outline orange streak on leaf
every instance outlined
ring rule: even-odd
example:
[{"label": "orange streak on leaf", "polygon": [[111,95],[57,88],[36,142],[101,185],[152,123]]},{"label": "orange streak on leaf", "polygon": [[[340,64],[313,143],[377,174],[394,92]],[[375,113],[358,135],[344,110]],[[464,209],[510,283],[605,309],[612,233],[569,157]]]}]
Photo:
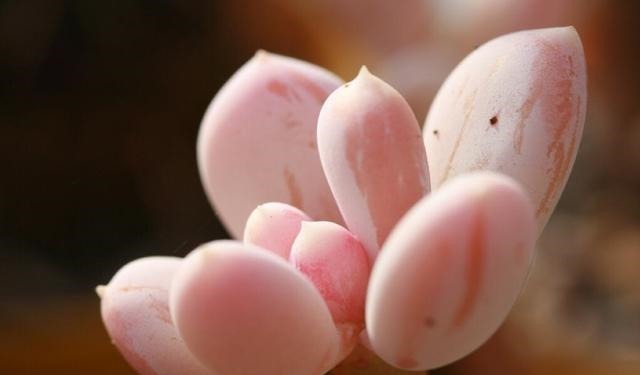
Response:
[{"label": "orange streak on leaf", "polygon": [[471,239],[467,256],[467,261],[465,273],[466,275],[466,288],[462,303],[454,316],[453,325],[457,327],[461,326],[471,313],[477,303],[484,274],[486,253],[486,227],[485,218],[479,211],[476,215],[474,224],[472,230]]}]

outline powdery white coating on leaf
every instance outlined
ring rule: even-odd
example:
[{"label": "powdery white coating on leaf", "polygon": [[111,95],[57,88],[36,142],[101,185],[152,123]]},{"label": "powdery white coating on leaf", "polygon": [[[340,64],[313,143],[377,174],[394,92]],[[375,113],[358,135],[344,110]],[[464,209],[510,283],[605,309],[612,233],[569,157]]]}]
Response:
[{"label": "powdery white coating on leaf", "polygon": [[203,119],[198,137],[197,152],[199,169],[206,193],[225,226],[235,238],[241,238],[246,220],[253,209],[260,204],[273,201],[290,204],[302,210],[315,219],[341,222],[341,218],[322,171],[316,146],[316,129],[318,114],[325,97],[343,82],[328,71],[302,61],[267,53],[261,51],[241,68],[222,88],[211,103]]},{"label": "powdery white coating on leaf", "polygon": [[419,126],[409,106],[399,93],[386,83],[371,74],[363,67],[359,75],[351,82],[338,89],[330,95],[321,110],[318,122],[318,143],[321,162],[334,196],[349,230],[361,240],[373,261],[386,237],[401,216],[429,190],[429,174]]},{"label": "powdery white coating on leaf", "polygon": [[296,268],[310,279],[319,291],[327,305],[334,321],[339,330],[342,341],[339,356],[341,360],[351,352],[359,340],[359,335],[364,326],[364,304],[369,275],[369,262],[367,254],[362,245],[352,234],[342,227],[334,223],[326,222],[304,222],[291,250],[291,261]]},{"label": "powdery white coating on leaf", "polygon": [[203,367],[190,353],[177,333],[170,316],[168,302],[168,293],[171,281],[181,263],[181,259],[172,257],[149,257],[139,259],[129,263],[118,271],[107,286],[100,288],[102,318],[113,343],[137,372],[144,375],[173,375],[177,374],[194,375],[215,374]]},{"label": "powdery white coating on leaf", "polygon": [[520,182],[530,195],[534,204],[539,234],[547,222],[563,190],[573,165],[582,134],[586,110],[586,73],[584,55],[579,37],[573,26],[519,32],[497,38],[480,47],[463,60],[447,79],[435,99],[426,121],[424,135],[433,187],[437,188],[448,179],[456,175],[475,170],[492,170],[507,174]]},{"label": "powdery white coating on leaf", "polygon": [[269,202],[259,206],[250,214],[245,227],[243,239],[245,243],[252,244],[271,251],[279,255],[285,259],[289,259],[289,254],[293,243],[300,230],[301,222],[311,220],[304,212],[292,206],[286,204],[274,202]]},{"label": "powdery white coating on leaf", "polygon": [[513,179],[490,172],[477,172],[456,178],[418,203],[402,219],[391,234],[372,270],[366,304],[366,325],[373,348],[385,361],[400,368],[422,370],[443,366],[468,354],[488,339],[504,320],[523,286],[531,262],[535,238],[534,210],[524,190]]},{"label": "powdery white coating on leaf", "polygon": [[170,307],[177,329],[188,347],[197,358],[220,374],[233,375],[263,374],[267,375],[296,374],[320,375],[335,365],[335,359],[339,343],[337,332],[328,309],[319,293],[310,281],[279,256],[260,248],[233,241],[214,241],[195,250],[187,256],[172,285]]}]

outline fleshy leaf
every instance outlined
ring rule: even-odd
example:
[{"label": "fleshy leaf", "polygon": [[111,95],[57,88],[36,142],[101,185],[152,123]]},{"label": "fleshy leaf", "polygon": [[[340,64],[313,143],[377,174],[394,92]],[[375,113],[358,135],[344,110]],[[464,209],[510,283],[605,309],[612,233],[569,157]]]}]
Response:
[{"label": "fleshy leaf", "polygon": [[318,122],[318,145],[323,168],[334,196],[349,230],[361,240],[373,261],[386,237],[401,216],[430,189],[425,149],[422,143],[419,126],[409,106],[396,90],[370,73],[363,67],[357,77],[331,94],[322,108]]},{"label": "fleshy leaf", "polygon": [[192,353],[203,363],[218,373],[227,375],[254,374],[277,375],[284,374],[321,375],[335,365],[339,341],[338,335],[327,306],[313,284],[278,255],[260,248],[234,241],[214,241],[195,250],[186,257],[172,284],[170,302],[171,312],[179,333]]},{"label": "fleshy leaf", "polygon": [[553,210],[563,190],[571,170],[581,139],[587,104],[585,59],[580,39],[573,26],[519,32],[497,38],[478,48],[462,61],[447,79],[437,95],[426,120],[424,135],[433,188],[437,189],[448,179],[458,174],[476,170],[490,170],[507,174],[520,182],[530,195],[535,207],[538,231],[542,230]]},{"label": "fleshy leaf", "polygon": [[490,172],[477,172],[454,179],[429,196],[424,198],[404,216],[390,236],[372,270],[366,304],[366,326],[374,351],[389,363],[404,369],[423,370],[443,366],[470,353],[490,337],[507,316],[525,281],[531,261],[535,239],[535,226],[533,208],[524,190],[513,179]]},{"label": "fleshy leaf", "polygon": [[191,354],[177,333],[171,318],[168,304],[170,283],[182,260],[178,258],[168,257],[150,257],[139,259],[129,263],[121,268],[107,285],[97,288],[101,299],[101,308],[102,318],[113,343],[133,368],[141,375],[172,375],[176,374],[195,375],[215,374],[205,369]]},{"label": "fleshy leaf", "polygon": [[281,256],[285,259],[289,259],[292,244],[300,231],[302,222],[311,220],[304,212],[292,206],[286,204],[274,202],[270,202],[258,206],[250,215],[245,227],[243,239],[245,243],[252,244],[271,251]]},{"label": "fleshy leaf", "polygon": [[320,164],[316,142],[317,119],[322,104],[331,91],[342,83],[340,79],[327,71],[311,64],[260,51],[229,80],[212,101],[203,119],[198,139],[197,152],[200,175],[209,199],[227,228],[235,238],[241,238],[247,218],[253,209],[262,203],[274,201],[290,204],[302,210],[315,219],[342,222],[341,218],[328,186]]},{"label": "fleshy leaf", "polygon": [[321,294],[331,313],[334,322],[340,332],[340,336],[342,341],[339,356],[341,360],[349,354],[358,342],[359,336],[364,327],[364,304],[369,275],[369,262],[367,254],[362,245],[352,234],[342,227],[334,223],[326,222],[304,222],[299,234],[293,244],[290,257],[294,266],[311,280]]}]

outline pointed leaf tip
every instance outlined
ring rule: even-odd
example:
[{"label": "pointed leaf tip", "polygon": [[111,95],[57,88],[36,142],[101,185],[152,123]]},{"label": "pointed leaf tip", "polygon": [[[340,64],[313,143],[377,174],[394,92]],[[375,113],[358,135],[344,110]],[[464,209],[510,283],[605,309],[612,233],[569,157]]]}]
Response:
[{"label": "pointed leaf tip", "polygon": [[101,299],[103,297],[105,290],[105,286],[103,285],[98,285],[97,287],[96,285],[95,291],[99,298]]},{"label": "pointed leaf tip", "polygon": [[325,174],[348,229],[361,240],[373,260],[389,232],[399,218],[419,199],[429,190],[428,166],[419,126],[409,105],[395,89],[363,68],[350,89],[337,90],[332,93],[323,105],[318,121],[318,149]]}]

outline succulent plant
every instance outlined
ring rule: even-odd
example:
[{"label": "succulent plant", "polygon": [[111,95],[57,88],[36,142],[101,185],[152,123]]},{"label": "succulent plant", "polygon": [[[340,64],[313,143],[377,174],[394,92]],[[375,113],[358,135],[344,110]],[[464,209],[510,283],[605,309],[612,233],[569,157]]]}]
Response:
[{"label": "succulent plant", "polygon": [[581,43],[575,29],[568,27],[525,31],[502,36],[474,50],[449,76],[434,100],[422,133],[411,109],[399,93],[363,67],[353,82],[345,83],[331,73],[308,63],[260,51],[223,86],[205,113],[197,145],[197,158],[205,191],[220,218],[236,240],[218,240],[200,246],[184,258],[150,257],[133,261],[122,268],[106,286],[99,287],[103,320],[115,346],[140,374],[276,374],[319,375],[335,369],[335,374],[400,373],[398,369],[421,371],[443,366],[467,355],[488,339],[504,320],[522,288],[532,262],[535,242],[557,203],[572,168],[582,133],[586,104],[586,71]]}]

